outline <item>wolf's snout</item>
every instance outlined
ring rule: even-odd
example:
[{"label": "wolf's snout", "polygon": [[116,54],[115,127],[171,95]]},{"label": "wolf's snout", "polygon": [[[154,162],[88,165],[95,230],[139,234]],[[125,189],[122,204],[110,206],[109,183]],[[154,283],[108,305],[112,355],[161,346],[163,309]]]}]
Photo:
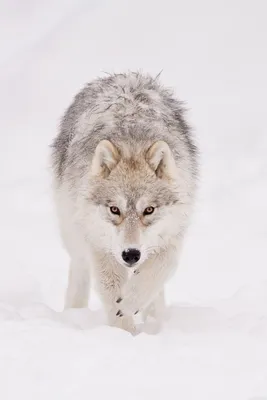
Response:
[{"label": "wolf's snout", "polygon": [[122,253],[122,259],[130,266],[131,266],[138,262],[141,256],[141,254],[139,250],[138,249],[130,248],[131,249],[124,250]]}]

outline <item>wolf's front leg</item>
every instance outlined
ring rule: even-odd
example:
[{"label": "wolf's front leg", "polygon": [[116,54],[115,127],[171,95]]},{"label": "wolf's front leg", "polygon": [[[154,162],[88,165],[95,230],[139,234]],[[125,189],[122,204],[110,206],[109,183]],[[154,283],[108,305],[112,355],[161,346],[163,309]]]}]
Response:
[{"label": "wolf's front leg", "polygon": [[113,256],[105,255],[107,256],[102,256],[94,255],[95,265],[95,272],[98,291],[107,314],[109,325],[123,329],[132,333],[133,335],[136,331],[136,329],[132,316],[124,315],[124,316],[118,313],[118,306],[116,301],[121,295],[121,291],[127,280],[127,270],[116,262]]},{"label": "wolf's front leg", "polygon": [[123,290],[122,296],[117,299],[118,307],[122,315],[134,315],[144,311],[154,302],[159,299],[159,302],[162,306],[162,298],[157,298],[163,290],[164,285],[177,267],[178,259],[177,247],[170,247],[147,261],[141,266],[137,274],[134,274],[126,284]]},{"label": "wolf's front leg", "polygon": [[72,259],[70,265],[68,280],[68,286],[66,291],[65,300],[65,309],[72,308],[84,308],[88,306],[89,286],[89,269],[88,264],[85,259]]}]

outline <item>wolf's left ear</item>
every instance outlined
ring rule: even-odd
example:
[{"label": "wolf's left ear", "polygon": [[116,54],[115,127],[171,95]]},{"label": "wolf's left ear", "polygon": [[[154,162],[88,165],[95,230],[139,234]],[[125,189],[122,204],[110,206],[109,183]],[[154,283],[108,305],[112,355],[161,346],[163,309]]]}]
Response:
[{"label": "wolf's left ear", "polygon": [[176,169],[176,165],[171,151],[167,143],[163,141],[157,141],[148,150],[146,155],[146,159],[149,165],[153,170],[158,177],[164,179],[171,179],[175,177]]},{"label": "wolf's left ear", "polygon": [[92,162],[91,171],[94,176],[101,176],[105,178],[109,175],[112,169],[116,166],[120,159],[118,150],[116,148],[110,141],[106,140],[101,140],[97,146],[95,152]]}]

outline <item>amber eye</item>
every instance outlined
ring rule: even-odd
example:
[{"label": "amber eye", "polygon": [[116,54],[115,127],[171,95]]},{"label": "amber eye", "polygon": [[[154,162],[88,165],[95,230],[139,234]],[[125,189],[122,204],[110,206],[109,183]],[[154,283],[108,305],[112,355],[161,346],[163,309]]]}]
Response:
[{"label": "amber eye", "polygon": [[154,211],[154,207],[148,207],[144,210],[143,214],[145,215],[149,215],[153,213]]},{"label": "amber eye", "polygon": [[118,207],[114,206],[112,206],[111,208],[110,206],[110,211],[111,213],[116,215],[120,215],[120,211]]}]

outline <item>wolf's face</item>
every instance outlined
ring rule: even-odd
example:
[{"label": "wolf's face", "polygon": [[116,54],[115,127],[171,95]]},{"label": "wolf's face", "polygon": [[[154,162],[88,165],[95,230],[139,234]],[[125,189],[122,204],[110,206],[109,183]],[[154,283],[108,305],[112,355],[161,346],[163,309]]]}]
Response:
[{"label": "wolf's face", "polygon": [[137,267],[152,254],[167,246],[170,240],[179,234],[179,220],[181,212],[181,205],[179,201],[179,195],[175,179],[177,172],[175,163],[168,145],[164,141],[157,142],[145,153],[134,157],[122,158],[116,148],[108,141],[101,141],[97,148],[92,163],[90,185],[91,185],[89,198],[90,206],[91,239],[102,253],[112,253],[120,264],[129,267]]}]

